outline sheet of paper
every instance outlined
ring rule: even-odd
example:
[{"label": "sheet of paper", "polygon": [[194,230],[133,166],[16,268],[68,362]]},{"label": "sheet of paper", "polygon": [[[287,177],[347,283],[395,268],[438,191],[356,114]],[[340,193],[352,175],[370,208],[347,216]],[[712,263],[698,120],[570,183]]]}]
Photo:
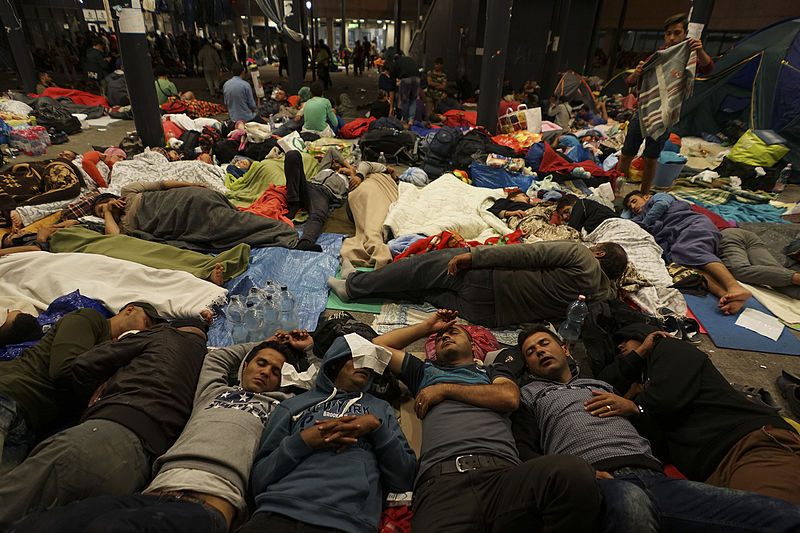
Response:
[{"label": "sheet of paper", "polygon": [[86,123],[94,127],[105,127],[112,123],[119,121],[119,119],[112,118],[108,116],[104,116],[99,118],[86,120]]},{"label": "sheet of paper", "polygon": [[145,24],[142,11],[140,9],[132,8],[124,8],[120,11],[119,18],[119,25],[120,33],[137,34],[142,34],[146,33]]},{"label": "sheet of paper", "polygon": [[388,349],[376,345],[366,339],[355,333],[351,333],[343,336],[351,349],[354,366],[356,368],[368,368],[379,374],[383,373],[391,358],[391,353]]},{"label": "sheet of paper", "polygon": [[746,308],[740,314],[735,323],[737,325],[755,332],[773,340],[777,341],[785,327],[777,318],[757,310],[750,308]]}]

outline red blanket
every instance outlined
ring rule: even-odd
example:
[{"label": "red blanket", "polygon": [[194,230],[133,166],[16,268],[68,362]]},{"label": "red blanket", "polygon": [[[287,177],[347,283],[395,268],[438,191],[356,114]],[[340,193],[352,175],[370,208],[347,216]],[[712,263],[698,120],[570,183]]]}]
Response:
[{"label": "red blanket", "polygon": [[288,212],[286,196],[286,186],[276,186],[271,183],[264,193],[257,200],[247,207],[238,207],[240,211],[248,212],[276,220],[285,222],[293,227],[293,222],[285,216]]},{"label": "red blanket", "polygon": [[488,239],[483,243],[476,241],[465,241],[459,234],[445,231],[433,236],[414,242],[402,253],[396,256],[392,261],[396,261],[410,255],[422,254],[434,250],[439,250],[447,248],[457,248],[484,245],[499,245],[520,243],[523,235],[522,230],[518,230],[502,237],[493,237]]},{"label": "red blanket", "polygon": [[585,161],[577,163],[570,163],[559,154],[548,144],[544,143],[544,152],[539,169],[539,173],[545,173],[556,172],[562,174],[569,174],[572,169],[578,167],[582,167],[594,177],[605,177],[612,181],[616,177],[622,174],[614,169],[607,171],[603,171],[603,169],[595,163],[591,161]]},{"label": "red blanket", "polygon": [[110,107],[105,97],[77,90],[54,87],[45,88],[43,95],[56,99],[63,96],[69,98],[73,103],[81,105],[88,105],[93,106],[100,105],[107,108]]}]

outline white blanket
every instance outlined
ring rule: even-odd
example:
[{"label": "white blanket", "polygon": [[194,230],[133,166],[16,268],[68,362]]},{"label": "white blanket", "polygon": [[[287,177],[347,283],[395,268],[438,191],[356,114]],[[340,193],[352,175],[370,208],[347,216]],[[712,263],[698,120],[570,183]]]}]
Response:
[{"label": "white blanket", "polygon": [[789,324],[800,324],[800,303],[795,299],[766,287],[762,286],[754,286],[741,282],[742,286],[751,291],[754,297],[771,312],[780,319]]},{"label": "white blanket", "polygon": [[633,221],[617,218],[613,218],[605,221],[584,239],[593,245],[603,242],[613,242],[619,244],[626,251],[629,260],[641,274],[653,283],[654,287],[643,287],[634,293],[630,294],[631,299],[646,313],[658,316],[658,308],[667,307],[676,313],[685,316],[687,311],[687,307],[684,298],[678,290],[668,287],[674,283],[662,258],[663,251],[651,235]]},{"label": "white blanket", "polygon": [[180,161],[170,162],[161,154],[147,150],[132,159],[118,162],[113,167],[107,192],[119,195],[123,187],[132,183],[172,180],[184,182],[198,182],[207,185],[211,189],[224,194],[227,190],[224,185],[224,181],[226,173],[224,168],[199,161]]},{"label": "white blanket", "polygon": [[95,254],[71,253],[26,252],[0,257],[0,306],[6,305],[6,301],[26,301],[42,312],[52,301],[61,296],[77,290],[83,295],[99,301],[113,312],[119,311],[124,305],[133,301],[145,301],[150,303],[166,318],[178,318],[199,317],[201,312],[208,309],[214,304],[225,304],[227,290],[185,272],[152,268],[136,263]]},{"label": "white blanket", "polygon": [[390,208],[384,223],[384,227],[390,229],[394,236],[417,234],[432,236],[444,231],[456,232],[467,240],[483,241],[491,237],[501,236],[510,232],[509,228],[501,221],[486,210],[485,200],[490,199],[494,200],[505,196],[503,189],[489,189],[474,187],[463,182],[451,174],[446,174],[420,189],[408,183],[402,182],[398,185],[399,199]]}]

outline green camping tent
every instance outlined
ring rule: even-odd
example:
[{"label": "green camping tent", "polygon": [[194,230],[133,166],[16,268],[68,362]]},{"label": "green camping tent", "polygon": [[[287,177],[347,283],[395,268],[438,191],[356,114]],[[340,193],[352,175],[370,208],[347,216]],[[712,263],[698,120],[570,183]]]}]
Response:
[{"label": "green camping tent", "polygon": [[616,94],[621,94],[625,96],[632,92],[635,87],[628,87],[626,81],[627,77],[634,72],[634,69],[628,69],[617,74],[608,80],[604,85],[600,92],[600,96],[612,96]]},{"label": "green camping tent", "polygon": [[786,158],[798,167],[800,159],[800,18],[793,18],[776,23],[760,30],[739,41],[716,62],[714,71],[709,76],[696,78],[693,94],[682,106],[680,121],[674,131],[680,135],[698,135],[704,132],[713,134],[721,131],[729,120],[741,120],[748,128],[773,130],[787,140],[790,151]]}]

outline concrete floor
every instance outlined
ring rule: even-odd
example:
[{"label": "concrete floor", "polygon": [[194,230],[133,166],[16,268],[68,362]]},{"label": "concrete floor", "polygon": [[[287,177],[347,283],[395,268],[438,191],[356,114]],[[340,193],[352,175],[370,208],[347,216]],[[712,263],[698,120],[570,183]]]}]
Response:
[{"label": "concrete floor", "polygon": [[[707,335],[700,335],[699,348],[709,354],[715,364],[729,381],[768,390],[783,409],[781,415],[791,416],[786,403],[775,386],[775,379],[783,369],[800,375],[800,357],[757,352],[717,348]],[[135,129],[133,121],[119,121],[101,129],[92,128],[70,137],[68,144],[51,147],[43,157],[19,157],[16,161],[51,158],[63,148],[79,152],[91,150],[93,146],[103,146],[116,145],[128,132]],[[358,78],[341,72],[332,74],[333,86],[330,94],[348,93],[354,106],[365,108],[376,98],[378,74],[373,70]],[[221,100],[209,94],[202,78],[178,78],[173,80],[180,91],[193,90],[198,98],[218,102]],[[341,212],[337,212],[329,221],[325,230],[351,234],[356,230]],[[279,82],[276,66],[265,66],[260,69],[263,85]],[[781,196],[781,201],[800,201],[800,186],[791,184]],[[17,85],[11,76],[0,82],[0,90]],[[372,323],[373,315],[364,313],[355,313],[363,322]],[[412,351],[424,352],[423,343],[419,342],[412,346]],[[635,184],[626,184],[623,194],[634,188]],[[580,362],[584,352],[578,347],[576,356]],[[306,78],[306,84],[310,83],[311,77],[310,72]],[[582,368],[589,368],[586,362]]]}]

